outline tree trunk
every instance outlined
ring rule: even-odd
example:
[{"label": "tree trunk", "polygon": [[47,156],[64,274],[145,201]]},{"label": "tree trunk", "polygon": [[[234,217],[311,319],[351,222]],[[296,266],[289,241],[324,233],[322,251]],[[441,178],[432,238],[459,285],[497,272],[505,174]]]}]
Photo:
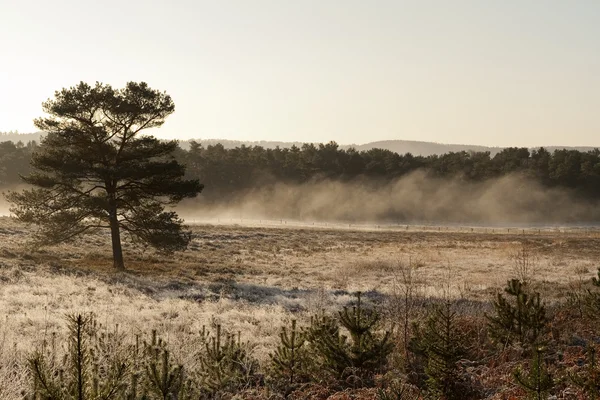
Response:
[{"label": "tree trunk", "polygon": [[116,204],[113,199],[110,203],[111,209],[109,214],[111,234],[113,255],[113,264],[115,268],[119,271],[123,271],[125,270],[120,234],[120,228],[117,216]]}]

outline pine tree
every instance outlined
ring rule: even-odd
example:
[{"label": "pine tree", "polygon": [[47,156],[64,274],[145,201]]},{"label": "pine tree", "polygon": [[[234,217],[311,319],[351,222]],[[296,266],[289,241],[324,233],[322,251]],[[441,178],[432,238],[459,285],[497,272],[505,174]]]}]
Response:
[{"label": "pine tree", "polygon": [[390,333],[386,332],[380,337],[376,337],[375,330],[381,316],[373,310],[363,308],[361,301],[361,293],[357,292],[357,305],[352,307],[351,312],[347,306],[338,313],[340,321],[343,327],[347,329],[352,340],[352,344],[350,348],[350,358],[354,367],[365,370],[374,371],[382,368],[386,361],[388,355],[392,349],[392,344],[389,339]]},{"label": "pine tree", "polygon": [[514,373],[514,377],[516,381],[528,394],[531,399],[540,400],[546,399],[548,393],[555,385],[553,378],[548,372],[543,358],[544,350],[543,348],[538,346],[535,349],[532,359],[531,365],[528,373],[525,373],[521,368],[517,368]]},{"label": "pine tree", "polygon": [[424,327],[415,326],[415,336],[412,342],[412,349],[419,352],[426,358],[425,372],[428,378],[426,383],[431,394],[442,396],[447,400],[467,398],[467,388],[462,384],[461,371],[457,364],[466,354],[465,338],[457,326],[457,313],[453,310],[451,302],[447,300],[441,305],[434,306],[430,311]]},{"label": "pine tree", "polygon": [[332,373],[337,377],[341,376],[345,368],[343,363],[340,371],[340,362],[337,356],[339,352],[331,351],[345,345],[345,337],[340,334],[340,330],[338,322],[333,318],[322,312],[311,317],[309,327],[302,330],[303,334],[307,341],[307,347],[308,357],[311,361],[308,369],[315,380],[322,380],[324,372]]},{"label": "pine tree", "polygon": [[[589,289],[585,295],[583,300],[584,308],[586,316],[592,320],[597,321],[600,317],[600,293],[597,291],[593,291]],[[591,281],[592,285],[596,288],[600,287],[600,268],[598,268],[596,277],[592,277]]]},{"label": "pine tree", "polygon": [[133,364],[131,346],[124,344],[125,340],[125,336],[118,329],[118,324],[113,331],[101,331],[102,327],[94,319],[92,323],[90,343],[92,346],[91,350],[92,366],[92,399],[120,399],[125,390],[126,392],[128,375],[131,374]]},{"label": "pine tree", "polygon": [[82,82],[78,85],[55,93],[55,99],[43,102],[43,109],[49,116],[35,120],[36,126],[47,133],[32,155],[31,165],[34,171],[22,179],[34,188],[18,192],[10,192],[6,197],[12,204],[11,212],[21,221],[37,224],[36,242],[41,245],[51,245],[70,240],[84,233],[103,228],[109,229],[111,233],[114,267],[120,270],[125,269],[121,241],[121,231],[125,232],[133,239],[150,245],[162,251],[169,252],[185,249],[191,237],[174,211],[165,211],[165,206],[174,205],[184,198],[195,197],[204,187],[196,180],[184,180],[185,167],[175,160],[173,154],[178,146],[176,141],[161,141],[151,136],[142,135],[142,130],[160,127],[174,110],[174,103],[169,95],[149,88],[146,83],[128,82],[125,88],[115,90],[111,86],[98,83],[93,87]]},{"label": "pine tree", "polygon": [[272,370],[276,376],[284,378],[289,389],[292,388],[298,381],[302,380],[302,374],[305,367],[306,358],[305,345],[305,336],[302,331],[298,330],[296,324],[296,320],[292,320],[289,333],[285,326],[281,328],[280,336],[280,343],[275,352],[270,354],[271,364]]},{"label": "pine tree", "polygon": [[221,325],[217,325],[216,335],[207,340],[204,336],[201,338],[205,343],[205,354],[201,357],[200,362],[202,381],[203,386],[213,395],[220,391],[235,391],[248,383],[255,373],[257,365],[255,360],[250,357],[247,348],[247,344],[241,342],[240,333],[238,333],[237,338],[233,335],[223,335]]},{"label": "pine tree", "polygon": [[493,303],[496,315],[492,316],[487,315],[489,331],[492,338],[505,346],[514,342],[517,342],[525,346],[531,346],[538,342],[546,327],[547,322],[545,306],[541,302],[539,293],[530,294],[525,283],[516,279],[513,279],[508,282],[504,292],[511,297],[507,298],[499,292],[496,299]]},{"label": "pine tree", "polygon": [[353,376],[362,379],[369,378],[377,371],[384,367],[393,345],[389,339],[390,335],[388,331],[380,335],[376,333],[377,324],[380,318],[378,313],[374,310],[363,308],[360,291],[357,295],[357,304],[350,309],[346,306],[338,314],[338,321],[350,334],[349,338],[341,334],[337,325],[333,320],[327,317],[314,318],[308,336],[309,341],[314,345],[317,351],[324,358],[324,366],[339,378]]},{"label": "pine tree", "polygon": [[124,393],[126,377],[129,371],[129,363],[123,358],[112,358],[110,363],[104,364],[102,373],[98,367],[99,360],[98,354],[103,348],[102,342],[96,344],[92,343],[97,328],[92,314],[67,316],[67,320],[69,332],[66,356],[59,362],[56,357],[56,349],[53,345],[50,355],[43,351],[37,351],[29,360],[29,368],[33,378],[33,399],[56,400],[108,400],[117,399]]},{"label": "pine tree", "polygon": [[586,363],[584,369],[577,373],[570,373],[569,376],[570,380],[577,386],[583,390],[589,399],[600,399],[600,370],[596,360],[596,349],[590,345],[587,350],[586,355]]},{"label": "pine tree", "polygon": [[145,344],[146,363],[145,364],[145,376],[146,388],[153,394],[162,400],[178,399],[182,398],[182,393],[186,387],[186,381],[183,366],[174,364],[170,361],[170,354],[164,342],[158,338],[156,331],[152,331],[152,340],[149,344]]}]

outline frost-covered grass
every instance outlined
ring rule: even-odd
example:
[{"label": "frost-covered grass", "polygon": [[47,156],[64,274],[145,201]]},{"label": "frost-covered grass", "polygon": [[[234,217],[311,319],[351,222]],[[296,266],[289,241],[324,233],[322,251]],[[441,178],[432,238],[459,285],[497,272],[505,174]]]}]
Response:
[{"label": "frost-covered grass", "polygon": [[[88,236],[77,243],[44,249],[32,249],[27,243],[29,228],[8,218],[1,218],[0,228],[0,365],[24,365],[24,357],[54,333],[63,334],[65,314],[92,311],[107,330],[118,326],[141,335],[154,328],[174,346],[173,355],[184,363],[191,362],[190,338],[204,326],[212,330],[219,323],[229,332],[238,333],[252,344],[254,356],[263,364],[276,345],[280,328],[293,318],[303,322],[319,310],[333,311],[348,303],[355,291],[363,291],[367,299],[389,310],[402,284],[402,266],[416,265],[414,285],[423,297],[446,295],[471,300],[470,307],[487,302],[508,279],[521,272],[517,254],[525,247],[531,256],[531,268],[526,271],[548,298],[560,292],[556,289],[595,276],[600,249],[600,237],[581,232],[530,234],[496,234],[476,232],[354,230],[350,229],[252,227],[213,225],[193,226],[194,238],[189,251],[171,256],[156,254],[150,250],[125,246],[127,272],[113,272],[108,236],[104,233]],[[21,369],[0,368],[0,397],[4,399],[18,398],[26,376]]]}]

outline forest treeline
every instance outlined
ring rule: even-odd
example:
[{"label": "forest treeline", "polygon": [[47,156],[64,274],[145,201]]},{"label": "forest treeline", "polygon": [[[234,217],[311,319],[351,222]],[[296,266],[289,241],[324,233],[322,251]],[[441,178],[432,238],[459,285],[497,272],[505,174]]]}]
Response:
[{"label": "forest treeline", "polygon": [[[531,179],[546,187],[558,187],[571,189],[582,198],[590,199],[600,195],[600,150],[585,151],[561,149],[550,152],[543,148],[532,150],[525,148],[506,148],[493,156],[488,152],[450,152],[442,155],[416,156],[409,153],[400,154],[384,149],[373,149],[359,152],[354,149],[343,149],[335,142],[317,145],[305,144],[299,147],[269,149],[258,146],[244,146],[228,149],[219,144],[205,146],[192,140],[188,149],[178,148],[174,157],[187,166],[187,176],[199,179],[206,186],[203,196],[209,199],[238,193],[275,183],[302,183],[318,180],[350,181],[360,179],[383,183],[394,180],[419,169],[436,178],[456,178],[464,181],[479,182],[512,174]],[[37,146],[35,140],[27,143],[7,141],[0,143],[0,185],[8,186],[20,183],[20,176],[30,173],[29,159]]]}]

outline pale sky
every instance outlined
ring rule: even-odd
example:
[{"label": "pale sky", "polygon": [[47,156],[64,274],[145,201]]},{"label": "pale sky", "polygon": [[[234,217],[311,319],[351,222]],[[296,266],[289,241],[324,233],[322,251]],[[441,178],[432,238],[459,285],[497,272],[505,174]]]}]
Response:
[{"label": "pale sky", "polygon": [[128,81],[145,81],[153,88],[165,91],[173,97],[177,110],[155,134],[165,138],[209,138],[354,143],[396,139],[502,146],[574,145],[600,146],[600,0],[410,0],[236,0],[185,1],[129,0],[0,0],[0,131],[34,132],[33,119],[42,115],[41,103],[59,89],[79,83],[100,81],[120,88]]}]

